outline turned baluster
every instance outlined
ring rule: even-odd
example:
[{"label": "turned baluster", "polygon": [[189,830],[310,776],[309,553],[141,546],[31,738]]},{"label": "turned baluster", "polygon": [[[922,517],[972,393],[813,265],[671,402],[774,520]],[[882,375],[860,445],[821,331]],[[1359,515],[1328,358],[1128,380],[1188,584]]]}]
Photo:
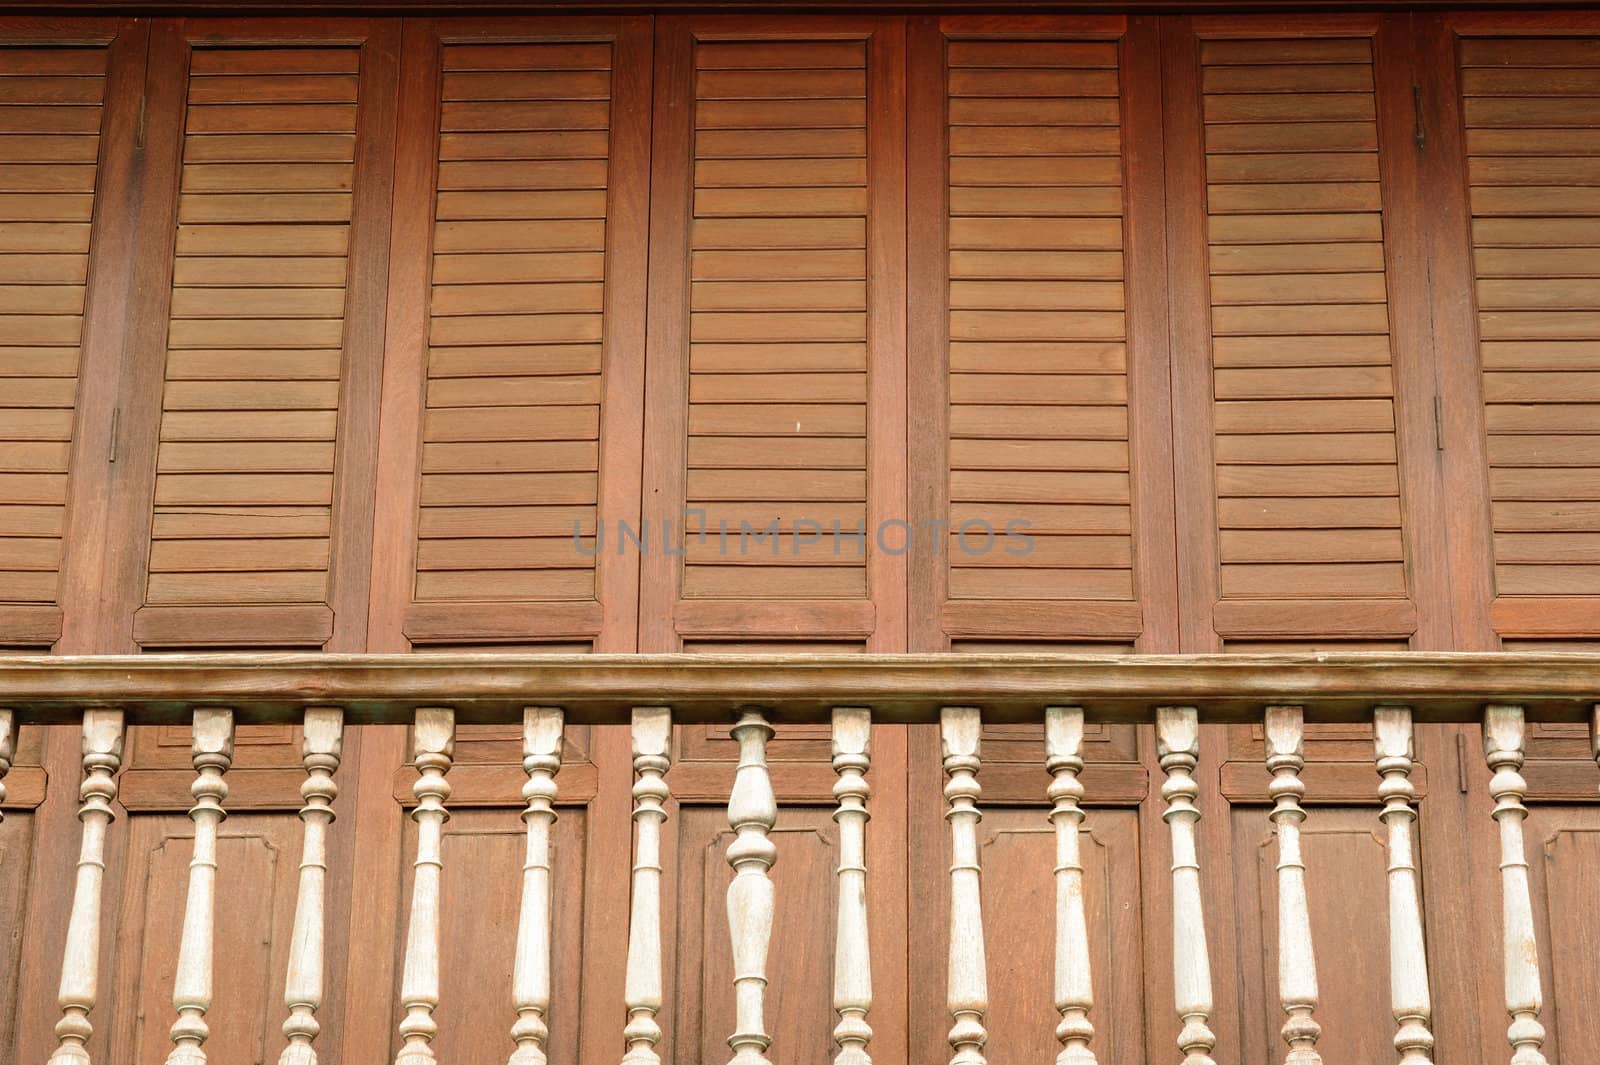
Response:
[{"label": "turned baluster", "polygon": [[866,894],[865,827],[870,817],[866,805],[870,790],[865,775],[870,766],[871,711],[867,708],[834,708],[832,715],[832,765],[839,778],[833,790],[838,806],[833,818],[839,826],[840,855],[837,874],[838,906],[836,932],[833,1005],[840,1018],[832,1034],[838,1049],[834,1065],[871,1065],[867,1048],[873,1033],[866,1019],[871,1005],[871,978]]},{"label": "turned baluster", "polygon": [[982,791],[975,776],[980,768],[981,719],[978,707],[946,707],[941,709],[941,733],[943,765],[948,781],[944,789],[952,843],[947,988],[947,1008],[953,1023],[946,1039],[954,1050],[950,1065],[984,1065],[987,1033],[984,1023],[988,1005],[985,954],[981,905],[981,887],[976,828],[982,816],[976,803]]},{"label": "turned baluster", "polygon": [[198,775],[191,790],[196,801],[188,814],[196,827],[172,1002],[179,1014],[170,1031],[174,1046],[167,1058],[168,1065],[204,1065],[207,1059],[203,1044],[210,1034],[204,1015],[210,1007],[212,995],[218,826],[225,816],[222,804],[229,790],[224,776],[232,761],[234,734],[233,711],[215,708],[195,709],[192,726],[192,763]]},{"label": "turned baluster", "polygon": [[117,772],[121,764],[124,734],[124,714],[118,710],[87,710],[83,715],[81,752],[84,777],[80,787],[82,835],[71,911],[67,932],[58,1000],[63,1013],[54,1030],[58,1043],[49,1060],[50,1065],[90,1065],[87,1043],[93,1030],[88,1016],[96,1004],[105,841],[118,791]]},{"label": "turned baluster", "polygon": [[752,1065],[769,1061],[765,1053],[771,1042],[763,1020],[767,960],[774,915],[774,888],[768,872],[778,856],[769,834],[776,824],[777,806],[766,763],[766,744],[774,731],[759,711],[744,711],[732,732],[741,752],[728,807],[728,822],[735,835],[727,850],[727,860],[736,873],[727,891],[727,906],[732,945],[736,1007],[736,1029],[727,1042],[734,1051],[731,1065]]},{"label": "turned baluster", "polygon": [[670,767],[671,715],[668,707],[636,707],[632,713],[632,747],[635,782],[633,789],[635,833],[632,900],[625,984],[625,1002],[629,1016],[624,1031],[626,1046],[623,1065],[658,1065],[660,1059],[655,1047],[663,1034],[656,1017],[662,1006],[661,828],[666,819],[665,804],[671,792],[663,776]]},{"label": "turned baluster", "polygon": [[1088,1014],[1093,1004],[1093,994],[1079,834],[1085,816],[1080,804],[1085,789],[1078,777],[1083,768],[1084,713],[1082,707],[1052,706],[1045,709],[1046,769],[1052,777],[1046,796],[1054,803],[1050,816],[1056,835],[1055,892],[1056,955],[1055,960],[1055,1000],[1061,1019],[1054,1033],[1063,1046],[1057,1058],[1057,1065],[1096,1065],[1096,1057],[1090,1047],[1095,1031]]},{"label": "turned baluster", "polygon": [[325,882],[327,866],[326,831],[335,817],[332,805],[338,790],[333,776],[340,763],[342,748],[343,710],[336,708],[311,708],[304,711],[302,759],[308,778],[301,784],[303,837],[298,890],[284,1001],[290,1012],[282,1027],[289,1041],[279,1058],[279,1065],[317,1065],[317,1055],[312,1044],[321,1030],[315,1015],[323,996]]},{"label": "turned baluster", "polygon": [[445,778],[453,760],[455,712],[447,708],[418,708],[413,725],[414,764],[421,775],[412,788],[418,803],[412,815],[419,831],[401,991],[401,1005],[407,1011],[398,1028],[404,1041],[396,1059],[396,1065],[429,1065],[437,1059],[431,1044],[438,1031],[432,1015],[439,1001],[440,899],[442,864],[442,827],[448,816],[445,804],[451,789]]},{"label": "turned baluster", "polygon": [[1303,743],[1303,712],[1300,706],[1273,706],[1265,711],[1265,765],[1273,775],[1267,792],[1275,804],[1269,816],[1276,829],[1278,857],[1278,970],[1281,1005],[1287,1016],[1280,1033],[1288,1047],[1284,1065],[1321,1065],[1322,1059],[1314,1047],[1322,1030],[1312,1015],[1319,998],[1300,834],[1306,815],[1300,801],[1306,790],[1299,776],[1304,766]]},{"label": "turned baluster", "polygon": [[1530,892],[1523,831],[1527,810],[1522,801],[1528,787],[1520,771],[1524,761],[1524,712],[1521,706],[1498,705],[1486,707],[1483,727],[1486,761],[1493,774],[1488,788],[1496,803],[1492,814],[1500,829],[1504,967],[1504,983],[1507,1009],[1511,1022],[1506,1036],[1513,1050],[1511,1065],[1547,1065],[1541,1049],[1546,1033],[1538,1019],[1542,1003],[1537,945]]},{"label": "turned baluster", "polygon": [[[14,711],[7,709],[0,709],[0,803],[4,802],[6,794],[4,779],[11,768],[15,753],[15,735],[16,727]],[[3,821],[3,811],[0,811],[0,821]]]},{"label": "turned baluster", "polygon": [[528,830],[513,980],[513,1004],[519,1017],[511,1029],[516,1048],[509,1060],[510,1065],[544,1065],[548,1035],[547,1017],[550,1001],[551,939],[551,830],[556,818],[553,804],[558,792],[554,777],[559,770],[564,717],[560,708],[527,707],[523,719],[524,769],[528,777],[521,793],[527,805],[522,816]]},{"label": "turned baluster", "polygon": [[1156,711],[1159,764],[1167,776],[1161,791],[1167,807],[1163,816],[1169,826],[1172,847],[1174,984],[1175,1004],[1182,1027],[1176,1043],[1185,1054],[1184,1065],[1216,1065],[1210,1055],[1217,1039],[1208,1024],[1213,1005],[1208,949],[1204,922],[1195,826],[1201,815],[1195,803],[1199,787],[1193,776],[1200,753],[1198,715],[1195,707],[1161,707]]},{"label": "turned baluster", "polygon": [[1417,814],[1411,805],[1416,790],[1409,778],[1413,765],[1412,713],[1408,707],[1378,707],[1374,713],[1376,768],[1382,778],[1378,794],[1384,805],[1379,818],[1387,828],[1390,959],[1392,1011],[1398,1026],[1394,1042],[1402,1065],[1431,1062],[1434,1039],[1429,1029],[1431,1009],[1425,948],[1411,830]]}]

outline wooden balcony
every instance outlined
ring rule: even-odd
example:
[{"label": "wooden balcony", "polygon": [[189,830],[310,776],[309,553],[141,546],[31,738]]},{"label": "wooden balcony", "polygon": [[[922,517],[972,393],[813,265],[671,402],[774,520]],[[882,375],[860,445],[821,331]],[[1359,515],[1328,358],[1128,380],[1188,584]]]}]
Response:
[{"label": "wooden balcony", "polygon": [[417,833],[401,986],[398,1065],[433,1063],[441,971],[441,828],[448,816],[457,724],[522,724],[526,838],[513,978],[502,994],[512,1065],[545,1062],[551,1003],[551,838],[567,724],[631,727],[635,837],[625,993],[614,1012],[630,1065],[655,1062],[661,1037],[663,930],[660,835],[673,796],[672,723],[730,722],[739,754],[728,798],[727,901],[736,1021],[728,1040],[736,1065],[768,1062],[767,987],[785,981],[784,959],[768,957],[775,924],[784,914],[769,871],[782,854],[773,830],[783,817],[766,755],[774,724],[830,722],[838,845],[833,1038],[844,1065],[868,1063],[872,1037],[867,854],[872,724],[939,724],[950,840],[947,1004],[952,1065],[982,1065],[989,1000],[977,824],[981,817],[984,723],[1043,723],[1046,749],[1037,780],[1055,830],[1055,1003],[1058,1015],[1037,1018],[1061,1041],[1060,1065],[1095,1063],[1094,987],[1079,831],[1092,792],[1081,779],[1086,725],[1153,722],[1170,845],[1174,1033],[1187,1065],[1211,1063],[1215,1006],[1198,836],[1202,723],[1260,723],[1276,849],[1279,996],[1290,1065],[1316,1063],[1318,988],[1300,837],[1309,788],[1301,778],[1305,724],[1372,722],[1374,822],[1386,834],[1390,1000],[1401,1063],[1431,1062],[1434,1038],[1415,840],[1413,723],[1481,723],[1499,840],[1507,1034],[1517,1065],[1543,1063],[1539,955],[1523,837],[1525,732],[1528,722],[1588,723],[1600,759],[1600,654],[1386,654],[1181,656],[990,655],[339,656],[230,654],[3,658],[0,668],[0,785],[21,724],[82,722],[82,842],[62,970],[54,1065],[87,1062],[97,991],[106,835],[117,801],[125,728],[136,723],[191,726],[194,840],[176,969],[170,1065],[203,1064],[213,992],[218,825],[224,819],[237,725],[294,722],[303,725],[303,854],[286,982],[283,1065],[312,1065],[323,991],[326,833],[334,812],[344,724],[411,724]]}]

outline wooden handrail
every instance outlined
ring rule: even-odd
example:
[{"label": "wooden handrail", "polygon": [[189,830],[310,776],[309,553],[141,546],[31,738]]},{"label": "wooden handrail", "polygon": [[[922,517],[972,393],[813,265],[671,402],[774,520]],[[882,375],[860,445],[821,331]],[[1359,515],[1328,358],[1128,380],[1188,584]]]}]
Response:
[{"label": "wooden handrail", "polygon": [[1042,721],[1046,704],[1081,705],[1092,722],[1151,722],[1159,705],[1195,705],[1206,722],[1259,722],[1266,704],[1302,705],[1307,722],[1370,721],[1375,704],[1408,705],[1418,722],[1477,722],[1488,703],[1521,704],[1529,721],[1587,722],[1600,698],[1600,653],[1344,653],[1338,654],[1136,655],[1005,654],[1001,655],[344,655],[260,653],[158,654],[135,656],[0,656],[0,706],[18,711],[19,722],[77,722],[86,707],[120,708],[130,724],[185,723],[196,705],[230,707],[240,724],[298,721],[307,706],[341,706],[349,723],[409,723],[417,707],[450,706],[462,723],[516,723],[528,704],[562,707],[570,724],[627,724],[635,706],[669,705],[676,722],[728,722],[733,707],[759,707],[775,722],[827,722],[836,706],[870,706],[879,723],[937,722],[941,706],[974,705],[991,721]]}]

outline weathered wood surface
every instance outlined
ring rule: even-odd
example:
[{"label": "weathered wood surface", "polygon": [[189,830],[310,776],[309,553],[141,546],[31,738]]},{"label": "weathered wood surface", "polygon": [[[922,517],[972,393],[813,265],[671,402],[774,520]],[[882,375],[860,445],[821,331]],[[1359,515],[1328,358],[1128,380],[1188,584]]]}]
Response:
[{"label": "weathered wood surface", "polygon": [[633,706],[669,704],[678,723],[725,722],[730,705],[759,704],[779,722],[826,722],[837,705],[871,705],[879,723],[936,722],[941,705],[979,705],[990,722],[1038,720],[1050,692],[1072,691],[1091,722],[1153,722],[1156,705],[1177,702],[1201,706],[1206,722],[1256,723],[1267,704],[1302,704],[1307,723],[1370,721],[1377,704],[1407,704],[1418,722],[1477,722],[1490,702],[1522,705],[1529,722],[1587,722],[1600,689],[1600,654],[1589,652],[1491,653],[1374,652],[1370,653],[1113,656],[1061,654],[865,655],[604,655],[444,654],[435,655],[189,654],[126,656],[0,656],[0,700],[28,723],[76,723],[84,706],[118,705],[133,723],[184,723],[193,704],[232,706],[239,724],[297,721],[306,706],[343,705],[349,723],[409,722],[416,707],[450,705],[463,723],[516,724],[530,697],[565,708],[569,724],[628,723]]}]

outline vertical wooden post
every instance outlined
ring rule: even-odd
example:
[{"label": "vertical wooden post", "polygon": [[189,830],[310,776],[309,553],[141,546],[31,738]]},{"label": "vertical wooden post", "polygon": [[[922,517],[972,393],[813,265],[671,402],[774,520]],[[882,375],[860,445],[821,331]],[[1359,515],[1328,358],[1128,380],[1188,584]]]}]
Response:
[{"label": "vertical wooden post", "polygon": [[304,830],[297,899],[285,990],[285,1003],[290,1012],[282,1027],[289,1041],[279,1058],[279,1065],[317,1065],[317,1055],[312,1044],[321,1030],[315,1016],[323,997],[325,884],[327,864],[326,842],[327,830],[335,816],[332,805],[338,791],[334,776],[342,756],[343,711],[339,708],[319,707],[305,710],[303,725],[302,758],[308,776],[300,789],[306,805],[299,811]]},{"label": "vertical wooden post", "polygon": [[660,1065],[655,1047],[663,1034],[656,1017],[662,1006],[661,826],[666,820],[665,804],[671,792],[663,776],[670,767],[671,713],[669,707],[636,707],[632,713],[632,746],[635,781],[633,789],[636,840],[633,867],[633,886],[625,985],[625,996],[628,1018],[624,1033],[627,1048],[623,1060],[624,1065]]},{"label": "vertical wooden post", "polygon": [[1525,724],[1523,707],[1512,705],[1493,705],[1486,707],[1483,728],[1486,761],[1493,774],[1488,788],[1496,804],[1492,813],[1501,833],[1501,874],[1505,997],[1511,1022],[1506,1036],[1513,1050],[1511,1065],[1548,1065],[1541,1049],[1546,1033],[1538,1018],[1542,1003],[1537,942],[1528,879],[1528,865],[1522,828],[1527,811],[1522,801],[1528,787],[1520,771],[1524,761]]},{"label": "vertical wooden post", "polygon": [[981,886],[976,827],[982,816],[976,802],[982,791],[975,776],[980,768],[981,725],[980,710],[975,707],[943,707],[940,715],[943,764],[948,781],[944,790],[948,805],[945,818],[950,822],[952,847],[947,989],[948,1011],[954,1021],[947,1038],[954,1052],[950,1065],[987,1065],[983,1049],[988,1038],[984,1022],[988,1005],[985,950],[981,906]]},{"label": "vertical wooden post", "polygon": [[776,846],[769,835],[776,822],[777,806],[766,762],[766,744],[774,731],[759,711],[743,711],[732,732],[741,752],[728,807],[728,823],[736,835],[727,848],[727,860],[736,872],[726,895],[732,945],[736,1004],[736,1029],[727,1042],[734,1051],[733,1065],[767,1064],[766,1051],[771,1041],[764,1024],[766,966],[774,915],[774,891],[769,872],[777,857]]},{"label": "vertical wooden post", "polygon": [[226,815],[222,805],[229,789],[223,776],[232,763],[234,733],[233,712],[227,709],[201,708],[194,710],[192,728],[192,763],[198,775],[192,790],[195,800],[189,815],[196,827],[173,995],[178,1016],[170,1031],[174,1046],[167,1058],[168,1065],[204,1065],[207,1059],[202,1045],[210,1033],[204,1017],[211,1004],[213,987],[214,923],[218,826]]},{"label": "vertical wooden post", "polygon": [[840,707],[832,711],[832,765],[839,778],[833,790],[839,805],[833,816],[839,826],[838,905],[836,930],[833,1005],[840,1018],[832,1035],[839,1049],[834,1065],[871,1065],[867,1048],[873,1033],[867,1020],[872,996],[866,886],[865,827],[870,816],[866,806],[870,788],[864,776],[870,766],[871,709]]},{"label": "vertical wooden post", "polygon": [[119,710],[85,710],[83,717],[82,758],[84,777],[80,788],[82,835],[71,913],[68,926],[58,998],[63,1014],[54,1029],[58,1043],[49,1060],[50,1065],[90,1065],[87,1043],[93,1030],[88,1017],[96,1003],[105,840],[118,790],[116,774],[121,764],[124,733],[124,713]]},{"label": "vertical wooden post", "polygon": [[412,790],[419,802],[412,815],[418,826],[418,840],[401,991],[401,1005],[407,1011],[398,1028],[404,1042],[396,1058],[396,1065],[429,1065],[437,1059],[431,1045],[438,1028],[431,1014],[438,1005],[442,825],[449,818],[445,805],[451,790],[445,777],[453,761],[455,711],[447,708],[418,708],[415,714],[413,729],[414,764],[421,774]]},{"label": "vertical wooden post", "polygon": [[1167,776],[1161,792],[1167,805],[1164,817],[1170,828],[1172,852],[1174,959],[1174,989],[1176,1010],[1183,1025],[1176,1043],[1185,1054],[1185,1065],[1216,1065],[1210,1055],[1217,1039],[1207,1023],[1214,1004],[1204,919],[1195,828],[1201,814],[1194,802],[1199,790],[1193,775],[1199,756],[1198,711],[1193,707],[1161,707],[1157,709],[1157,739],[1160,764]]},{"label": "vertical wooden post", "polygon": [[1322,1059],[1314,1047],[1322,1030],[1312,1015],[1319,998],[1299,827],[1307,817],[1300,801],[1306,790],[1300,776],[1304,765],[1303,742],[1303,712],[1300,706],[1275,706],[1265,709],[1265,764],[1272,776],[1268,792],[1275,805],[1269,816],[1276,830],[1278,855],[1278,962],[1280,999],[1287,1018],[1280,1031],[1289,1048],[1284,1065],[1321,1065]]},{"label": "vertical wooden post", "polygon": [[523,714],[523,766],[528,778],[521,792],[527,804],[522,816],[528,830],[513,980],[513,1003],[518,1016],[511,1033],[516,1046],[508,1065],[543,1065],[546,1061],[547,1021],[551,992],[551,830],[556,818],[553,804],[558,792],[554,778],[560,768],[564,718],[563,710],[551,707],[526,707]]},{"label": "vertical wooden post", "polygon": [[1057,1056],[1057,1065],[1096,1065],[1096,1057],[1090,1046],[1095,1030],[1088,1016],[1094,1001],[1084,896],[1084,873],[1081,861],[1079,834],[1085,816],[1080,804],[1085,789],[1078,777],[1083,768],[1084,713],[1082,707],[1052,706],[1045,710],[1046,769],[1052,777],[1047,793],[1053,804],[1050,816],[1056,835],[1055,892],[1056,955],[1055,962],[1055,1001],[1061,1018],[1055,1034],[1064,1047]]},{"label": "vertical wooden post", "polygon": [[1431,1008],[1425,948],[1411,830],[1417,814],[1410,804],[1416,789],[1409,779],[1414,755],[1411,710],[1407,707],[1385,706],[1374,710],[1376,766],[1382,778],[1378,794],[1385,804],[1379,818],[1388,830],[1388,877],[1390,956],[1392,1010],[1398,1026],[1394,1042],[1403,1065],[1431,1062],[1434,1040],[1430,1030]]}]

